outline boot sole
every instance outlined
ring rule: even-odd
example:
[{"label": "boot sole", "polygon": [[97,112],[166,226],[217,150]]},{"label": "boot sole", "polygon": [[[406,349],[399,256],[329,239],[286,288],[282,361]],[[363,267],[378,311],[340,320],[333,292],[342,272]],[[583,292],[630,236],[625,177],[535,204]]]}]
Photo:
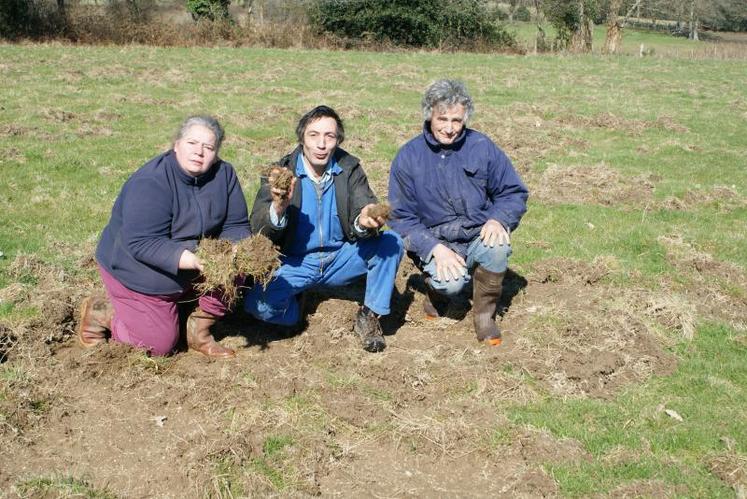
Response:
[{"label": "boot sole", "polygon": [[94,298],[89,296],[83,300],[79,317],[78,327],[76,332],[79,344],[85,348],[92,348],[107,341],[104,339],[89,341],[84,340],[83,332],[84,320],[93,299]]}]

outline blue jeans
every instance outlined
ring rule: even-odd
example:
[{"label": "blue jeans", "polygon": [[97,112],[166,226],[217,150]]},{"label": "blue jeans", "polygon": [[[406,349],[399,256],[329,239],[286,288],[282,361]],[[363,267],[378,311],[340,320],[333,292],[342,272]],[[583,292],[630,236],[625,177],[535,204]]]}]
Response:
[{"label": "blue jeans", "polygon": [[335,251],[315,252],[304,255],[283,257],[281,266],[267,286],[256,285],[247,292],[244,301],[244,310],[264,322],[282,325],[295,325],[300,319],[300,309],[296,295],[310,289],[325,287],[343,286],[363,275],[367,276],[364,304],[376,314],[385,315],[390,312],[390,302],[399,263],[403,255],[403,242],[397,234],[391,231],[385,231],[378,236],[353,242],[347,242],[339,249]]},{"label": "blue jeans", "polygon": [[436,263],[433,257],[423,266],[423,271],[430,276],[430,285],[433,290],[440,294],[448,296],[455,296],[461,293],[472,278],[470,273],[476,265],[480,265],[485,269],[493,273],[505,272],[508,266],[508,259],[512,252],[510,245],[499,245],[497,244],[493,247],[486,246],[478,236],[470,244],[467,251],[466,261],[468,272],[461,278],[439,281],[436,277]]}]

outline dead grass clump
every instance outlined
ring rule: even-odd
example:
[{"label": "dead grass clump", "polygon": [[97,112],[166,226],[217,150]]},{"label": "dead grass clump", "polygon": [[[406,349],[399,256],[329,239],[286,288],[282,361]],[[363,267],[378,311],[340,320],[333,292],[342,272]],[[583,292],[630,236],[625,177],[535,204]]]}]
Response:
[{"label": "dead grass clump", "polygon": [[203,280],[196,285],[197,291],[203,294],[216,290],[221,290],[228,303],[232,303],[238,296],[238,289],[235,281],[238,273],[234,262],[235,258],[233,245],[229,240],[205,238],[201,241],[196,253],[203,266],[202,276]]},{"label": "dead grass clump", "polygon": [[632,135],[639,135],[649,126],[645,121],[637,120],[631,120],[619,117],[611,113],[606,112],[591,117],[574,115],[562,116],[557,119],[559,123],[575,127],[590,128],[601,128],[627,132]]},{"label": "dead grass clump", "polygon": [[654,125],[665,130],[681,133],[689,132],[689,128],[678,123],[674,121],[672,117],[664,115],[666,116],[660,116],[655,120]]},{"label": "dead grass clump", "polygon": [[261,234],[257,234],[245,239],[238,243],[236,257],[236,267],[239,274],[253,277],[255,282],[264,285],[269,281],[280,266],[280,253],[269,238]]},{"label": "dead grass clump", "polygon": [[715,263],[713,257],[708,253],[699,251],[690,244],[684,241],[680,235],[666,236],[658,236],[657,241],[664,246],[668,257],[671,263],[677,267],[687,266],[693,268],[699,272],[705,271],[714,267]]},{"label": "dead grass clump", "polygon": [[196,254],[203,264],[204,269],[202,273],[203,280],[196,285],[196,290],[202,295],[215,290],[220,290],[228,303],[234,303],[239,293],[237,282],[238,276],[251,277],[256,282],[263,284],[267,283],[280,265],[279,257],[280,253],[266,236],[257,234],[243,240],[235,245],[227,240],[205,238],[201,241]]},{"label": "dead grass clump", "polygon": [[654,186],[651,176],[625,177],[604,163],[591,166],[562,167],[558,165],[551,165],[543,174],[534,195],[547,202],[553,203],[594,204],[606,206],[617,205],[639,206],[651,202]]},{"label": "dead grass clump", "polygon": [[747,206],[747,200],[738,193],[733,187],[723,186],[714,186],[707,189],[690,189],[681,197],[669,197],[663,201],[662,205],[666,209],[682,211],[690,211],[706,206],[712,206],[723,212],[732,211]]},{"label": "dead grass clump", "polygon": [[711,472],[724,482],[728,484],[736,493],[736,497],[741,498],[747,497],[747,458],[731,450],[730,452],[712,456],[707,459],[707,465]]},{"label": "dead grass clump", "polygon": [[369,209],[368,215],[373,218],[382,218],[385,220],[389,220],[391,213],[391,206],[387,203],[380,203],[376,204]]},{"label": "dead grass clump", "polygon": [[693,306],[681,296],[671,294],[669,295],[658,295],[655,297],[650,297],[646,304],[644,311],[645,315],[653,319],[667,329],[676,331],[685,339],[690,340],[694,337],[695,329],[695,316]]},{"label": "dead grass clump", "polygon": [[610,274],[618,270],[621,266],[614,256],[598,256],[591,262],[562,257],[555,257],[539,261],[534,264],[528,277],[530,281],[541,283],[581,283],[587,285],[594,285]]}]

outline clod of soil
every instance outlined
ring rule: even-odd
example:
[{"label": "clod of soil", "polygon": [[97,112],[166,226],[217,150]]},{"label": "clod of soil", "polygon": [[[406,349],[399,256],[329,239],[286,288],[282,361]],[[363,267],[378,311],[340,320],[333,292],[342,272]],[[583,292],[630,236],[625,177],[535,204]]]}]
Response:
[{"label": "clod of soil", "polygon": [[369,216],[376,218],[382,217],[384,220],[388,220],[391,214],[391,208],[389,204],[385,203],[379,203],[371,207],[368,212]]},{"label": "clod of soil", "polygon": [[293,173],[288,169],[275,164],[273,164],[266,168],[262,175],[268,177],[268,182],[273,189],[279,189],[285,191],[289,191],[293,178]]}]

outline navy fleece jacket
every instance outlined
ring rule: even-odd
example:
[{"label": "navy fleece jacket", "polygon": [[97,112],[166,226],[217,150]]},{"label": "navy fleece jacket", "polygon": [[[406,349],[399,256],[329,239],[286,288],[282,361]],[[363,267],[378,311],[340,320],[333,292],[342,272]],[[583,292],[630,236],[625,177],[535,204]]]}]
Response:
[{"label": "navy fleece jacket", "polygon": [[109,224],[104,228],[96,253],[97,262],[129,289],[149,295],[169,294],[183,291],[198,274],[193,270],[178,270],[178,262],[184,249],[194,251],[202,238],[208,237],[238,241],[250,235],[247,207],[243,193],[233,167],[228,163],[218,159],[208,172],[198,177],[192,177],[180,168],[173,151],[168,151],[151,160],[134,173],[126,182],[114,204]]}]

